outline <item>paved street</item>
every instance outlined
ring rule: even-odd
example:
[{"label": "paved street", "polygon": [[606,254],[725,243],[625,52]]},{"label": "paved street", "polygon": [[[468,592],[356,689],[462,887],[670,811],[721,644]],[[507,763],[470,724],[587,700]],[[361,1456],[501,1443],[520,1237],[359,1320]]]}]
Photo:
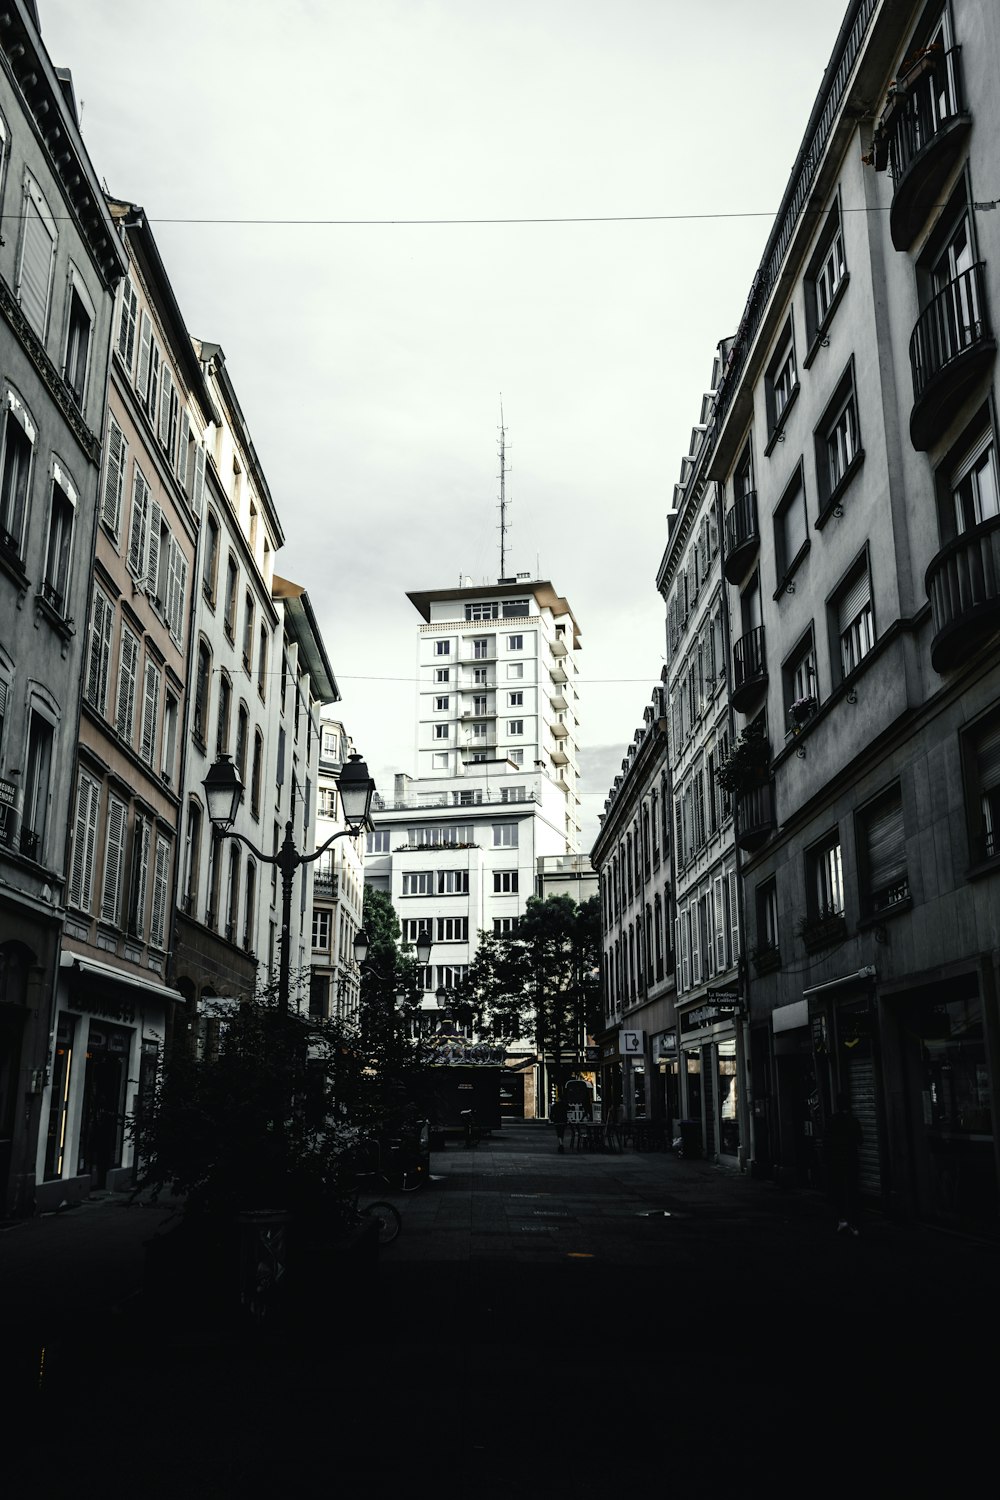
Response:
[{"label": "paved street", "polygon": [[[549,1129],[526,1122],[471,1151],[450,1148],[433,1159],[438,1181],[414,1195],[397,1195],[404,1233],[381,1257],[374,1306],[335,1281],[308,1337],[253,1343],[163,1323],[138,1297],[142,1243],[166,1212],[105,1202],[0,1234],[0,1301],[6,1326],[20,1325],[13,1368],[20,1419],[35,1425],[46,1457],[42,1490],[31,1444],[23,1447],[34,1493],[77,1494],[77,1462],[104,1457],[103,1492],[145,1496],[285,1493],[319,1473],[365,1473],[377,1494],[393,1475],[420,1473],[458,1496],[497,1492],[576,1475],[621,1487],[652,1475],[683,1481],[685,1494],[780,1493],[797,1481],[822,1494],[859,1467],[897,1489],[906,1476],[920,1489],[949,1453],[953,1482],[988,1432],[998,1256],[993,1246],[871,1218],[858,1239],[836,1234],[823,1202],[662,1154],[558,1155]],[[155,1412],[167,1418],[151,1452],[143,1446]],[[73,1414],[54,1431],[46,1415],[55,1408]],[[143,1455],[143,1476],[136,1486],[129,1456]]]}]

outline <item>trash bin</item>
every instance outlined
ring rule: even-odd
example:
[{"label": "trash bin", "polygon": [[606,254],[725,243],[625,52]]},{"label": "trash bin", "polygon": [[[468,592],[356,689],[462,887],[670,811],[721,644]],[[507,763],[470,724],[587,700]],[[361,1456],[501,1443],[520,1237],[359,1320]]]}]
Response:
[{"label": "trash bin", "polygon": [[702,1129],[700,1120],[683,1119],[678,1122],[681,1142],[681,1156],[686,1159],[697,1159],[702,1157]]}]

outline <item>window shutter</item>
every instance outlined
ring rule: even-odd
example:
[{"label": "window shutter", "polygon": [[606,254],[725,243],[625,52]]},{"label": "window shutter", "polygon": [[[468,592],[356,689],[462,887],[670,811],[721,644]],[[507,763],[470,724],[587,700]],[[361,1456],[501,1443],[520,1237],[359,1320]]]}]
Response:
[{"label": "window shutter", "polygon": [[[147,592],[158,598],[160,543],[160,535],[162,519],[162,509],[157,502],[150,500],[149,505],[148,535],[144,579]],[[166,601],[160,600],[161,605]]]},{"label": "window shutter", "polygon": [[148,315],[143,311],[140,318],[139,355],[135,386],[140,398],[145,399],[149,382],[152,341],[151,321]]},{"label": "window shutter", "polygon": [[716,972],[722,972],[726,967],[726,928],[724,894],[724,876],[717,876],[714,880],[713,888],[714,900],[714,920],[716,951]]},{"label": "window shutter", "polygon": [[159,691],[159,670],[153,662],[147,660],[145,668],[142,730],[140,753],[143,760],[150,764],[154,761],[156,734],[156,721]]},{"label": "window shutter", "polygon": [[55,244],[53,236],[36,203],[29,187],[26,187],[24,203],[24,223],[19,294],[22,309],[37,333],[44,337],[45,333],[52,262]]},{"label": "window shutter", "polygon": [[180,417],[179,430],[179,438],[175,466],[175,471],[184,491],[189,494],[188,479],[189,448],[191,435],[190,420],[186,409],[182,409]]},{"label": "window shutter", "polygon": [[193,491],[192,502],[197,514],[200,514],[204,486],[206,459],[206,451],[203,443],[197,443],[195,453]]},{"label": "window shutter", "polygon": [[162,948],[164,944],[164,935],[170,844],[163,836],[157,836],[152,907],[150,930],[150,943],[154,946]]},{"label": "window shutter", "polygon": [[838,608],[839,630],[842,635],[870,602],[870,579],[866,568],[849,587],[842,597]]},{"label": "window shutter", "polygon": [[132,903],[132,931],[135,936],[140,938],[144,935],[145,903],[148,870],[151,829],[149,822],[145,819],[138,819],[133,850]]},{"label": "window shutter", "polygon": [[113,607],[99,590],[95,590],[93,606],[86,696],[89,702],[101,712],[105,711],[111,638],[113,625]]},{"label": "window shutter", "polygon": [[734,966],[738,964],[740,955],[739,922],[738,894],[737,877],[735,871],[730,871],[728,876],[730,909],[731,935],[730,964]]},{"label": "window shutter", "polygon": [[158,422],[157,423],[157,434],[162,445],[166,448],[169,438],[170,401],[173,389],[173,383],[170,371],[164,363],[161,370],[161,379]]},{"label": "window shutter", "polygon": [[109,799],[101,912],[101,920],[116,924],[120,921],[120,907],[121,877],[124,853],[127,816],[127,807],[117,798],[112,795]]},{"label": "window shutter", "polygon": [[149,504],[149,488],[137,463],[134,468],[133,496],[127,559],[128,570],[137,578],[141,578],[144,573]]},{"label": "window shutter", "polygon": [[899,885],[906,878],[906,863],[902,803],[898,789],[891,799],[887,798],[869,818],[867,825],[867,848],[869,881],[871,892],[883,891]]},{"label": "window shutter", "polygon": [[1000,786],[1000,722],[986,732],[976,745],[976,773],[980,791],[984,793],[992,791],[995,787]]},{"label": "window shutter", "polygon": [[128,275],[123,283],[123,288],[117,350],[119,355],[130,374],[134,356],[137,305],[137,293]]},{"label": "window shutter", "polygon": [[123,433],[114,418],[110,416],[107,443],[108,449],[102,512],[102,521],[117,538],[120,523],[121,507],[128,446]]},{"label": "window shutter", "polygon": [[182,643],[184,635],[185,609],[186,605],[186,584],[188,572],[188,563],[184,557],[179,545],[176,546],[176,588],[174,612],[171,617],[171,632],[178,645]]},{"label": "window shutter", "polygon": [[691,925],[691,973],[692,983],[696,985],[701,982],[702,978],[700,928],[700,923],[697,902],[695,901],[688,909],[688,919]]},{"label": "window shutter", "polygon": [[712,892],[710,888],[706,895],[702,900],[702,905],[705,913],[706,935],[706,953],[705,958],[707,975],[711,978],[717,968],[717,953],[713,918],[714,904]]},{"label": "window shutter", "polygon": [[101,785],[82,772],[79,777],[69,887],[69,902],[80,909],[89,911],[91,907],[94,855],[101,790]]},{"label": "window shutter", "polygon": [[139,649],[139,640],[127,627],[123,626],[122,634],[116,716],[116,731],[131,745],[133,736],[135,694]]}]

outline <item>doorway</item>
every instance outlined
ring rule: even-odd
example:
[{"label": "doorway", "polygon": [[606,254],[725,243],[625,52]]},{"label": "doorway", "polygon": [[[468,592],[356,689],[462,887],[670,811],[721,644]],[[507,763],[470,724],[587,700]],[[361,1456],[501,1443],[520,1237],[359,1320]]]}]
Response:
[{"label": "doorway", "polygon": [[109,1171],[121,1165],[124,1130],[124,1105],[131,1032],[125,1029],[91,1021],[87,1045],[82,1110],[78,1172],[90,1174],[92,1188],[104,1188]]}]

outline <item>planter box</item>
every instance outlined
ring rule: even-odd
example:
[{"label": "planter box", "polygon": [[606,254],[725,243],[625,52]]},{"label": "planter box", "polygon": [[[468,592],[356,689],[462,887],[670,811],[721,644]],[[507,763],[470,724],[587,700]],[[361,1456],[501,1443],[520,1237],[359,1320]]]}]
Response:
[{"label": "planter box", "polygon": [[835,915],[808,925],[802,931],[802,939],[807,952],[814,953],[833,946],[847,937],[846,919],[841,915]]},{"label": "planter box", "polygon": [[780,969],[782,960],[779,948],[775,947],[770,949],[765,949],[751,955],[752,960],[756,974],[760,977]]}]

